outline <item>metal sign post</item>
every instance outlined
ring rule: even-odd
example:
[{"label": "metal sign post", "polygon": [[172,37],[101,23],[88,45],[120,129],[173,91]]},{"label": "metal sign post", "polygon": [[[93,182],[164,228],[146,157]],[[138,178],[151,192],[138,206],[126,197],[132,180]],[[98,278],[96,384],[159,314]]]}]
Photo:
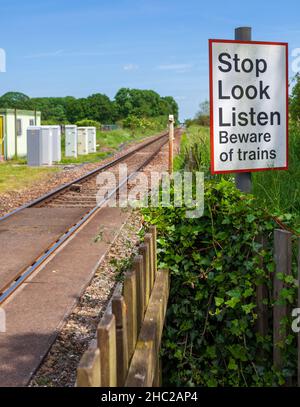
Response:
[{"label": "metal sign post", "polygon": [[[251,173],[249,172],[245,172],[241,173],[236,173],[235,176],[235,183],[237,188],[241,191],[245,193],[250,193],[252,189],[252,180]],[[235,40],[246,41],[251,41],[251,27],[239,27],[235,29]]]},{"label": "metal sign post", "polygon": [[169,173],[170,175],[173,174],[173,149],[174,131],[174,117],[173,115],[169,115]]}]

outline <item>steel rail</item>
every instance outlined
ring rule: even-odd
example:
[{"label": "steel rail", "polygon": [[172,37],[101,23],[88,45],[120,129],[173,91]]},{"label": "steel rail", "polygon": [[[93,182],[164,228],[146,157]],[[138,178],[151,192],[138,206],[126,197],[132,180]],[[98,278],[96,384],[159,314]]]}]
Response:
[{"label": "steel rail", "polygon": [[[32,265],[21,270],[17,276],[16,276],[0,290],[0,305],[20,287],[23,282],[35,271],[65,242],[84,224],[91,218],[91,216],[101,209],[105,203],[121,189],[126,183],[137,175],[139,171],[145,167],[159,152],[168,139],[166,137],[166,141],[161,144],[146,160],[141,163],[135,171],[130,174],[118,184],[116,188],[111,191],[107,196],[94,207],[87,212],[78,222],[71,227],[53,244],[41,255],[36,260]],[[157,141],[166,136],[164,135],[154,140]],[[146,145],[152,144],[151,142]],[[94,175],[95,171],[93,171]]]}]

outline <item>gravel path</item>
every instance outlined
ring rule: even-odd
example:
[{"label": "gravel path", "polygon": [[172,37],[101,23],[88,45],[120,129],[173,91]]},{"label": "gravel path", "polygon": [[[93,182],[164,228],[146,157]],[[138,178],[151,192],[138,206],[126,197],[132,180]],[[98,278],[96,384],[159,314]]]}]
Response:
[{"label": "gravel path", "polygon": [[[115,287],[120,267],[125,265],[127,261],[136,251],[139,238],[138,234],[143,222],[142,216],[138,210],[132,210],[127,222],[123,227],[122,231],[114,242],[98,269],[90,284],[81,298],[78,304],[70,315],[49,352],[28,386],[33,387],[70,387],[74,386],[76,378],[76,369],[83,353],[88,347],[90,342],[94,339],[97,326],[104,312]],[[168,165],[168,149],[165,145],[161,151],[143,171],[148,175],[150,171],[167,171]],[[179,150],[180,138],[177,137],[174,143],[175,155]]]},{"label": "gravel path", "polygon": [[52,347],[49,353],[30,384],[31,387],[44,386],[67,387],[74,386],[76,379],[76,369],[82,355],[89,345],[90,341],[94,339],[97,326],[102,316],[111,296],[116,283],[116,276],[118,271],[118,267],[115,260],[120,261],[129,257],[133,252],[138,239],[137,233],[141,226],[142,222],[142,216],[137,212],[132,212],[130,217],[99,268],[96,273],[91,283],[81,298],[79,303],[70,316]]}]

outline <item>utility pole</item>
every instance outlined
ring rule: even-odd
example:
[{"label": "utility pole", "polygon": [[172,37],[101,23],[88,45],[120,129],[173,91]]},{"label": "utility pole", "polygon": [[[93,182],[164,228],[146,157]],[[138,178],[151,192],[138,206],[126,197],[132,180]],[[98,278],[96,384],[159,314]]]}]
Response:
[{"label": "utility pole", "polygon": [[169,174],[172,175],[173,173],[173,149],[174,131],[174,115],[171,115],[170,113],[169,118]]},{"label": "utility pole", "polygon": [[[235,178],[236,187],[240,190],[245,193],[250,193],[252,188],[251,172],[239,172],[241,173],[236,173]],[[251,27],[239,27],[235,29],[235,40],[246,41],[251,41]]]}]

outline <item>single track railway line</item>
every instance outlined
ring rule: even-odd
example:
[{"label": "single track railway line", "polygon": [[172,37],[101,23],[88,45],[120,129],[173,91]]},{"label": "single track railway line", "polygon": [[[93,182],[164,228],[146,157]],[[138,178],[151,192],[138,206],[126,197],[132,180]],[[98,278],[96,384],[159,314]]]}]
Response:
[{"label": "single track railway line", "polygon": [[[70,183],[64,185],[0,218],[0,242],[4,250],[7,245],[7,262],[0,266],[0,304],[7,300],[33,273],[65,243],[71,238],[77,230],[91,220],[94,214],[98,212],[109,199],[113,196],[154,158],[168,140],[168,134],[165,133],[142,143],[128,152],[118,157]],[[117,175],[119,163],[126,163],[128,168],[128,175],[123,179],[119,179],[117,185],[102,201],[97,203],[96,197],[97,189],[97,175],[109,169]],[[19,248],[14,249],[14,244],[19,242]]]}]

